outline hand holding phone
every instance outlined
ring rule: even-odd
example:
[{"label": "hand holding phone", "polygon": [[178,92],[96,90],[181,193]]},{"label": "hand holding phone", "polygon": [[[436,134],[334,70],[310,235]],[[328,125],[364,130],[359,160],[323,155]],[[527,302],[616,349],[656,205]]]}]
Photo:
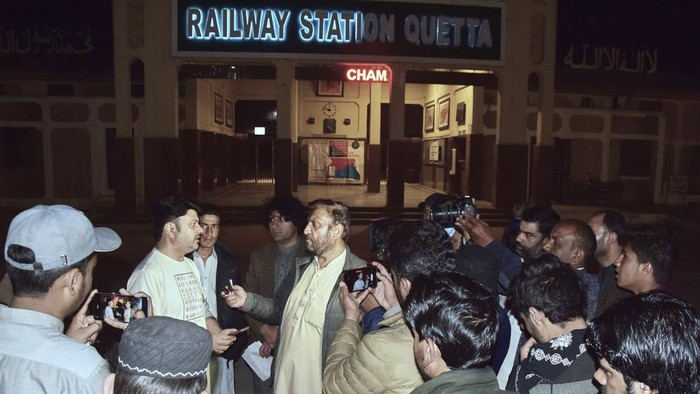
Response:
[{"label": "hand holding phone", "polygon": [[102,322],[97,320],[88,312],[89,306],[97,292],[97,290],[92,290],[84,303],[79,310],[74,316],[65,332],[66,336],[88,344],[93,344],[96,340],[98,334],[102,327]]},{"label": "hand holding phone", "polygon": [[359,321],[361,316],[361,310],[360,305],[362,302],[370,293],[366,290],[362,291],[350,292],[350,289],[344,281],[339,284],[339,289],[338,296],[344,312],[345,319],[355,321]]},{"label": "hand holding phone", "polygon": [[241,329],[230,328],[224,329],[212,334],[213,343],[212,341],[213,352],[217,354],[221,354],[227,350],[237,339],[237,335],[242,332],[247,331],[250,327],[245,327]]},{"label": "hand holding phone", "polygon": [[225,301],[230,308],[240,308],[244,305],[247,298],[247,292],[241,287],[237,285],[230,288],[227,286],[220,292],[220,296],[224,298]]},{"label": "hand holding phone", "polygon": [[377,270],[378,284],[376,288],[370,290],[380,306],[381,306],[386,310],[388,310],[399,304],[398,299],[392,277],[386,267],[376,261],[371,263]]},{"label": "hand holding phone", "polygon": [[116,293],[102,293],[98,292],[94,296],[88,307],[88,314],[92,316],[97,320],[109,319],[123,323],[129,323],[137,312],[142,312],[147,317],[148,305],[148,298],[144,297],[139,297],[128,295],[124,295]]},{"label": "hand holding phone", "polygon": [[248,331],[250,328],[251,327],[247,326],[232,332],[230,332],[229,335],[236,336],[241,333]]},{"label": "hand holding phone", "polygon": [[371,287],[377,287],[377,269],[373,266],[343,271],[342,275],[342,279],[350,292],[356,292],[365,290]]}]

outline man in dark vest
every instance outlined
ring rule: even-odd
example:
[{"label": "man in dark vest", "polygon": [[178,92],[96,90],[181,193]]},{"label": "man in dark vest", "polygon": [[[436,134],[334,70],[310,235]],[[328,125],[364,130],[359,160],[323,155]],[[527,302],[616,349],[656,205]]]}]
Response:
[{"label": "man in dark vest", "polygon": [[[221,328],[231,328],[240,329],[248,325],[245,316],[241,311],[228,307],[218,294],[225,286],[240,285],[239,266],[233,254],[218,242],[220,231],[220,212],[212,205],[202,205],[199,214],[199,223],[203,231],[200,240],[198,249],[190,256],[198,268],[210,311],[217,320]],[[236,340],[227,350],[217,357],[217,363],[216,374],[211,374],[211,393],[234,393],[234,362],[240,357],[247,340],[247,333],[238,334]]]}]

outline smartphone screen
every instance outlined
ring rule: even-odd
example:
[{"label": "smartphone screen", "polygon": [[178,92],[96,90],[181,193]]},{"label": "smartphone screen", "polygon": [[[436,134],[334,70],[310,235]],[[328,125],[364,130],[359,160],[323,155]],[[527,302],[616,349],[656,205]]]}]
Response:
[{"label": "smartphone screen", "polygon": [[130,322],[134,317],[135,312],[142,311],[146,316],[148,311],[147,298],[143,297],[128,296],[115,293],[98,293],[93,298],[89,306],[88,311],[96,320],[102,320],[106,317],[118,321],[126,323]]},{"label": "smartphone screen", "polygon": [[347,287],[351,292],[355,292],[364,290],[370,287],[376,287],[377,283],[376,268],[373,266],[367,267],[343,271],[343,280]]}]

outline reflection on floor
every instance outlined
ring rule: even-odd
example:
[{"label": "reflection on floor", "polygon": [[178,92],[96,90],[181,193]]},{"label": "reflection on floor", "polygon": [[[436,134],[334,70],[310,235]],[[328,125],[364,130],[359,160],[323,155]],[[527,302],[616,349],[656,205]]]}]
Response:
[{"label": "reflection on floor", "polygon": [[[298,185],[298,191],[293,194],[305,204],[319,198],[328,198],[340,201],[351,207],[386,207],[386,185],[380,185],[380,193],[367,193],[367,185]],[[274,195],[274,184],[237,183],[228,185],[211,192],[203,192],[199,200],[221,206],[259,206]],[[422,185],[405,183],[404,208],[415,208],[429,195],[436,192],[445,192]],[[487,201],[481,201],[477,199],[477,207],[492,207],[491,203]]]}]

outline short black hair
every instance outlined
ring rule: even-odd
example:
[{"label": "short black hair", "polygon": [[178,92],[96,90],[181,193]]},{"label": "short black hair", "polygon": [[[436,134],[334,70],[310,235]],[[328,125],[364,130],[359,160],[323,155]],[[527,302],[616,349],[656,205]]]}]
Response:
[{"label": "short black hair", "polygon": [[443,271],[455,271],[455,256],[449,238],[443,227],[435,222],[424,220],[404,223],[392,231],[389,238],[388,257],[391,269],[398,278],[405,278],[412,282],[417,275]]},{"label": "short black hair", "polygon": [[160,241],[165,224],[173,221],[179,217],[185,215],[190,210],[194,210],[199,216],[199,207],[194,203],[184,198],[173,196],[169,196],[158,200],[154,205],[152,214],[153,234],[156,242]]},{"label": "short black hair", "polygon": [[624,246],[626,239],[627,226],[625,216],[621,212],[614,210],[609,209],[607,210],[603,210],[595,213],[593,216],[602,215],[603,219],[603,224],[608,232],[614,232],[617,236],[617,242],[619,246]]},{"label": "short black hair", "polygon": [[671,294],[659,291],[653,291],[628,297],[615,304],[591,322],[588,333],[587,342],[592,351],[600,359],[605,358],[612,367],[623,375],[626,379],[640,382],[661,393],[700,393],[700,317],[689,303]]},{"label": "short black hair", "polygon": [[579,318],[586,319],[586,297],[580,281],[571,266],[561,262],[555,255],[545,254],[537,258],[527,261],[523,265],[522,270],[516,275],[509,287],[508,302],[516,317],[519,313],[527,314],[528,308],[533,307],[543,312],[551,323],[560,324]]},{"label": "short black hair", "polygon": [[215,205],[206,203],[205,204],[201,204],[199,207],[198,214],[199,216],[210,215],[215,216],[221,220],[221,211]]},{"label": "short black hair", "polygon": [[447,194],[441,193],[433,193],[431,194],[425,198],[425,200],[420,203],[419,202],[418,208],[422,210],[426,207],[430,208],[443,202],[448,196]]},{"label": "short black hair", "polygon": [[114,394],[149,394],[158,393],[181,394],[199,394],[206,390],[207,386],[207,375],[205,374],[196,377],[179,379],[159,378],[148,376],[133,374],[117,367],[115,374],[114,389]]},{"label": "short black hair", "polygon": [[418,275],[412,283],[405,305],[405,317],[408,327],[416,332],[420,340],[431,339],[440,350],[443,359],[449,368],[456,369],[481,368],[487,366],[493,352],[498,332],[499,317],[496,299],[490,291],[474,280],[458,272],[442,272],[429,275]]},{"label": "short black hair", "polygon": [[630,227],[627,233],[627,242],[638,258],[639,265],[648,262],[653,266],[653,275],[656,282],[661,285],[665,285],[669,282],[674,264],[676,260],[678,251],[676,239],[667,228],[660,225],[643,224]]},{"label": "short black hair", "polygon": [[261,221],[264,227],[268,228],[270,215],[275,211],[279,212],[280,216],[286,221],[291,221],[296,228],[298,234],[301,235],[306,227],[308,219],[308,211],[301,201],[294,197],[274,197],[266,202],[263,208],[263,214]]},{"label": "short black hair", "polygon": [[[94,251],[92,254],[74,264],[50,270],[25,270],[14,267],[6,262],[6,269],[12,285],[13,295],[19,297],[40,298],[46,295],[51,287],[57,279],[72,269],[77,268],[82,274],[86,273],[89,260],[95,255]],[[25,264],[32,266],[36,260],[34,252],[29,248],[20,245],[12,244],[8,246],[7,254],[10,258],[18,263]]]},{"label": "short black hair", "polygon": [[521,221],[533,223],[537,223],[539,232],[545,237],[549,237],[551,232],[554,227],[560,220],[560,215],[550,207],[542,207],[536,206],[524,210],[521,217]]}]

